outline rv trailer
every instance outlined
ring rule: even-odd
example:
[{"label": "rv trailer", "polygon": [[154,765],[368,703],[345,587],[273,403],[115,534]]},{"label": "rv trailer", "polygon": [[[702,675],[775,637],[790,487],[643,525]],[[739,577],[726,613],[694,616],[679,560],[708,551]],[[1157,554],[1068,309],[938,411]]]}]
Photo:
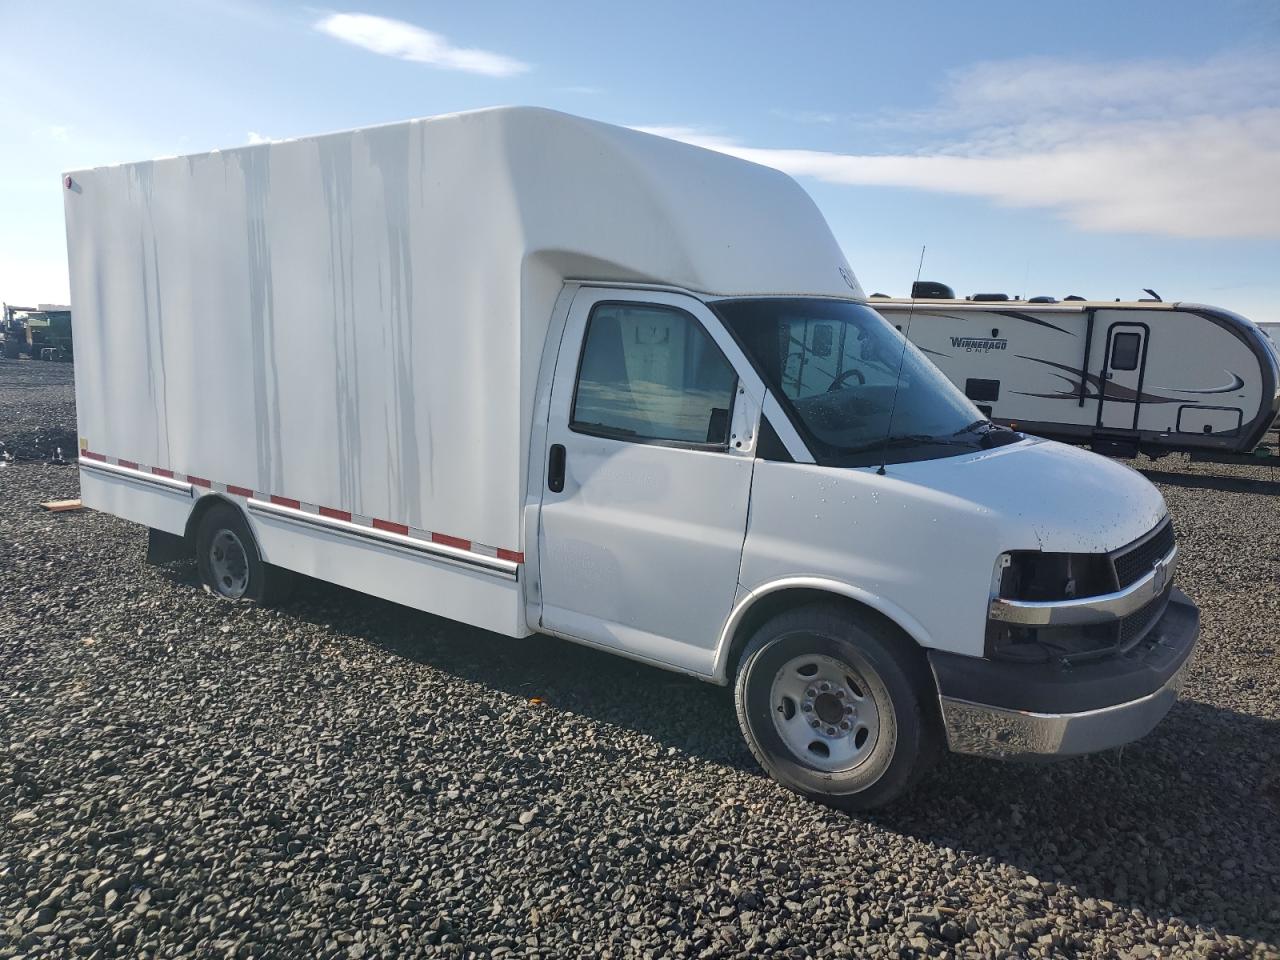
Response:
[{"label": "rv trailer", "polygon": [[1132,302],[1088,301],[1079,298],[1016,300],[1001,294],[979,294],[959,300],[942,284],[920,283],[914,300],[873,296],[868,302],[912,341],[992,420],[1040,436],[1088,446],[1116,457],[1186,452],[1198,459],[1228,459],[1253,453],[1275,420],[1280,401],[1280,362],[1275,345],[1249,320],[1226,309],[1193,303],[1146,300]]},{"label": "rv trailer", "polygon": [[1280,322],[1257,322],[1257,325],[1270,340],[1279,354],[1280,352]]}]

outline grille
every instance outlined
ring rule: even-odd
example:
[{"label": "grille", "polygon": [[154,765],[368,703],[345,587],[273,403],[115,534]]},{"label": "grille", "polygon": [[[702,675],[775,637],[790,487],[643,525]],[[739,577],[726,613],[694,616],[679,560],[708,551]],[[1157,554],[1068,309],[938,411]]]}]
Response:
[{"label": "grille", "polygon": [[1135,612],[1128,615],[1120,621],[1118,635],[1118,646],[1121,651],[1128,651],[1140,641],[1163,613],[1169,599],[1170,591],[1166,590],[1162,595]]},{"label": "grille", "polygon": [[1124,548],[1114,556],[1113,561],[1119,590],[1124,589],[1141,579],[1154,568],[1156,563],[1172,550],[1174,545],[1174,534],[1172,523],[1167,521],[1164,525],[1146,539],[1135,546]]}]

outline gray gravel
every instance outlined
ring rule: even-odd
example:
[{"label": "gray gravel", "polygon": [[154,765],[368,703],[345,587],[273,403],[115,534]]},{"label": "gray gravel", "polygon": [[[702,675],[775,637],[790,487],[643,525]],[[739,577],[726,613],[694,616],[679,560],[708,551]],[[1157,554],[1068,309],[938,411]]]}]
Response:
[{"label": "gray gravel", "polygon": [[38,362],[0,358],[0,460],[42,460],[56,458],[59,448],[67,459],[73,458],[78,445],[75,429],[75,406],[72,365],[68,363]]},{"label": "gray gravel", "polygon": [[[740,740],[727,692],[551,639],[513,641],[314,583],[281,611],[220,603],[200,591],[191,564],[145,567],[143,530],[99,513],[42,514],[37,501],[76,495],[74,470],[29,460],[0,470],[0,957],[46,957],[705,956],[1280,956],[1280,500],[1265,495],[1165,486],[1183,543],[1182,584],[1204,607],[1204,639],[1185,699],[1151,737],[1120,752],[1036,768],[949,756],[903,805],[857,819],[798,800],[763,777]],[[75,433],[66,366],[0,365],[0,440]]]}]

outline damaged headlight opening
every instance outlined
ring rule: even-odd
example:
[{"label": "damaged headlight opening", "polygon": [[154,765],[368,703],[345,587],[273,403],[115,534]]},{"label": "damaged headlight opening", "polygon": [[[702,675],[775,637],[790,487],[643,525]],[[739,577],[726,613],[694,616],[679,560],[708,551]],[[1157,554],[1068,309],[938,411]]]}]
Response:
[{"label": "damaged headlight opening", "polygon": [[[1109,655],[1133,647],[1156,619],[1168,597],[1167,589],[1152,604],[1121,619],[1090,624],[1037,626],[1003,622],[993,617],[987,622],[985,650],[987,658],[1034,663],[1058,660],[1066,663]],[[1048,603],[1083,599],[1112,594],[1120,587],[1111,556],[1104,554],[1052,553],[1031,550],[1002,553],[998,559],[992,576],[992,597],[1007,600]]]}]

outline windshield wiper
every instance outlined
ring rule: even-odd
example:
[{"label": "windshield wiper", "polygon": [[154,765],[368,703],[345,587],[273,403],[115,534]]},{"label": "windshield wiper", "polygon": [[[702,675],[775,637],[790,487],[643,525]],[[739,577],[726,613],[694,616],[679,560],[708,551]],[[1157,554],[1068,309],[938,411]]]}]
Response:
[{"label": "windshield wiper", "polygon": [[845,453],[861,453],[880,449],[913,445],[958,446],[972,447],[974,444],[970,441],[956,439],[926,434],[902,434],[892,436],[852,448],[846,448]]},{"label": "windshield wiper", "polygon": [[988,420],[979,420],[970,424],[953,434],[955,436],[968,433],[974,435],[978,440],[981,447],[987,449],[1016,442],[1022,436],[1010,428],[992,422]]},{"label": "windshield wiper", "polygon": [[968,433],[983,435],[999,428],[989,420],[983,420],[975,421],[961,428],[953,433],[952,436]]}]

